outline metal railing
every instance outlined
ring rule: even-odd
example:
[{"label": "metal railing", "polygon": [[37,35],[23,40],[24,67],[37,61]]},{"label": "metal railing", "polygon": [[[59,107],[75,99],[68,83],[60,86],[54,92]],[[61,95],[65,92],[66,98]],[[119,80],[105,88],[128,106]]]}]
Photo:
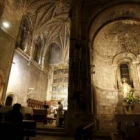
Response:
[{"label": "metal railing", "polygon": [[85,126],[83,125],[78,126],[76,129],[74,140],[92,140],[93,127],[95,124],[95,122],[93,122]]}]

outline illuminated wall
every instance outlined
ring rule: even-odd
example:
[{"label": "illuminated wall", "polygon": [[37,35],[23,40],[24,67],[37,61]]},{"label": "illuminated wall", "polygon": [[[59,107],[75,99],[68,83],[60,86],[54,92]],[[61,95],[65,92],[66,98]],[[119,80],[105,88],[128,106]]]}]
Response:
[{"label": "illuminated wall", "polygon": [[12,93],[13,94],[16,96],[17,100],[17,102],[21,103],[22,105],[26,105],[26,101],[28,97],[36,99],[42,101],[46,100],[47,81],[47,74],[46,74],[39,69],[33,64],[31,62],[30,66],[28,62],[20,53],[16,51],[14,57],[12,66],[10,75],[8,87],[7,92],[7,96]]}]

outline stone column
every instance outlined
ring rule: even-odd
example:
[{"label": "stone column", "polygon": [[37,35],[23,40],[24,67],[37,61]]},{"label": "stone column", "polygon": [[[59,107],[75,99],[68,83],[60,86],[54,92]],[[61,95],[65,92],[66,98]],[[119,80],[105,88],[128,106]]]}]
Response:
[{"label": "stone column", "polygon": [[47,87],[47,93],[46,100],[49,101],[51,100],[52,90],[53,77],[54,73],[54,67],[53,66],[49,69],[48,80],[48,84],[47,82],[48,86],[47,85],[48,89]]},{"label": "stone column", "polygon": [[[4,105],[5,101],[6,94],[8,83],[11,67],[13,59],[15,48],[15,38],[14,33],[13,35],[10,31],[9,33],[10,29],[9,29],[4,28],[6,29],[4,31],[2,26],[2,22],[3,22],[2,18],[7,18],[6,15],[5,13],[4,15],[5,10],[6,9],[4,8],[9,6],[7,2],[7,0],[0,0],[0,44],[2,44],[0,48],[0,53],[1,51],[0,57],[1,55],[0,64],[0,70],[4,73],[4,77],[2,85],[2,88],[0,92],[1,99],[0,100],[1,104]],[[9,15],[7,16],[10,16],[10,12]],[[18,26],[17,27],[18,29]],[[9,57],[6,57],[7,56]]]},{"label": "stone column", "polygon": [[32,39],[30,47],[30,53],[29,51],[30,55],[29,60],[31,62],[34,56],[35,47],[35,43],[34,43],[36,40],[38,38],[33,35],[35,34],[32,34]]},{"label": "stone column", "polygon": [[44,56],[41,60],[41,69],[44,70],[44,66],[45,60]]},{"label": "stone column", "polygon": [[70,48],[69,67],[69,78],[68,97],[68,112],[66,116],[65,126],[67,131],[70,135],[74,135],[76,130],[77,126],[82,125],[86,125],[92,122],[93,121],[93,117],[91,105],[91,89],[90,70],[90,58],[88,44],[86,39],[82,39],[81,36],[81,16],[82,0],[76,0],[72,2],[71,18],[72,22],[71,23],[71,33]]}]

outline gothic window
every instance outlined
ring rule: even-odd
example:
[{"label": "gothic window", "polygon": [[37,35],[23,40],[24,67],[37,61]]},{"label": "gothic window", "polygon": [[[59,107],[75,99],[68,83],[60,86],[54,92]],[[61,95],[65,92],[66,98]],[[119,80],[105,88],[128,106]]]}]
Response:
[{"label": "gothic window", "polygon": [[124,78],[128,79],[127,80],[127,83],[130,84],[132,83],[130,81],[129,68],[127,64],[122,64],[121,63],[120,68],[121,79]]},{"label": "gothic window", "polygon": [[35,46],[34,59],[37,63],[39,63],[41,55],[41,49],[42,47],[41,38],[39,37],[36,42]]},{"label": "gothic window", "polygon": [[22,49],[24,51],[28,42],[27,39],[28,41],[28,36],[29,26],[29,22],[27,17],[25,16],[24,15],[22,22],[20,30],[20,40],[19,45],[20,49]]},{"label": "gothic window", "polygon": [[20,47],[23,51],[24,49],[24,42],[25,36],[25,32],[26,28],[24,23],[21,29],[20,44]]},{"label": "gothic window", "polygon": [[57,44],[53,43],[54,44],[51,44],[48,51],[49,51],[48,54],[49,54],[48,59],[49,64],[56,64],[60,62],[61,62],[61,57],[62,53],[60,48]]}]

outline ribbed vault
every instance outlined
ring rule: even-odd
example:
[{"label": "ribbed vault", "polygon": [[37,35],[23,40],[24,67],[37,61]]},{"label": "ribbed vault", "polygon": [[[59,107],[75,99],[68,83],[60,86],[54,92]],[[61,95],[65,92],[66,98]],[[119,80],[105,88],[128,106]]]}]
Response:
[{"label": "ribbed vault", "polygon": [[71,1],[72,0],[18,0],[16,1],[15,2],[14,0],[16,9],[20,9],[18,11],[22,17],[28,21],[28,25],[27,26],[29,27],[30,37],[31,38],[28,44],[28,49],[26,48],[28,51],[31,58],[33,58],[34,52],[33,53],[34,48],[34,44],[39,36],[43,36],[42,40],[43,44],[43,53],[41,54],[42,59],[43,59],[47,58],[45,56],[47,55],[49,46],[53,43],[55,43],[61,48],[62,54],[62,59],[61,57],[62,62],[67,62],[69,53],[69,48],[70,28],[70,20],[68,14],[70,9]]}]

